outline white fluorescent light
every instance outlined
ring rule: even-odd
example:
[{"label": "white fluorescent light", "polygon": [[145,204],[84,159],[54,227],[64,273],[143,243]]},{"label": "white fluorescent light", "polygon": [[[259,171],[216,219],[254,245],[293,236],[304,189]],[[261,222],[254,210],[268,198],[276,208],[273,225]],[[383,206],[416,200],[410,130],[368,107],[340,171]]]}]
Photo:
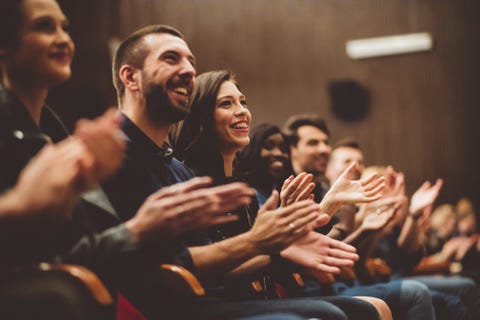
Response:
[{"label": "white fluorescent light", "polygon": [[427,51],[432,49],[433,43],[432,36],[428,33],[412,33],[414,34],[409,34],[372,38],[346,41],[346,54],[352,59],[358,59],[383,56],[416,52]]}]

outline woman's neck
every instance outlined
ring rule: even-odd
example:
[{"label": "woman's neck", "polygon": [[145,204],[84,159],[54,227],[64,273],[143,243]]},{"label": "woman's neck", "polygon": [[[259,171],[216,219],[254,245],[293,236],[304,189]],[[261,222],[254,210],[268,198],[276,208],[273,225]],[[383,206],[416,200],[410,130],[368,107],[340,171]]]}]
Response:
[{"label": "woman's neck", "polygon": [[235,158],[236,152],[229,152],[227,153],[222,153],[222,157],[224,162],[224,172],[226,177],[230,177],[233,176],[233,163]]},{"label": "woman's neck", "polygon": [[26,86],[18,85],[12,81],[7,77],[3,77],[2,82],[3,86],[7,89],[14,93],[25,106],[35,123],[39,126],[40,122],[41,114],[43,108],[48,94],[48,87],[33,86],[35,85]]},{"label": "woman's neck", "polygon": [[263,191],[268,192],[274,191],[272,190],[274,189],[278,189],[278,183],[270,178],[270,177],[261,175],[263,176],[257,177],[256,178],[258,179],[255,179],[255,188],[260,189]]}]

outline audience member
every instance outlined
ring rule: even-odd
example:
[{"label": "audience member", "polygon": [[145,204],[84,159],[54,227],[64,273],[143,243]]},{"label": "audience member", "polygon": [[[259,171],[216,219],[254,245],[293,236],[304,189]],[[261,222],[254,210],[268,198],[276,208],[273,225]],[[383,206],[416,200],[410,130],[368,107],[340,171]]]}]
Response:
[{"label": "audience member", "polygon": [[[323,186],[321,190],[317,189],[316,200],[322,197],[327,197],[329,192],[328,188],[329,183],[326,179],[327,166],[331,153],[331,148],[329,144],[329,131],[324,121],[316,115],[310,114],[292,115],[284,124],[284,131],[288,139],[292,156],[292,166],[297,174],[297,170],[307,170],[318,176],[313,181],[321,181]],[[364,286],[352,286],[342,282],[337,282],[333,287],[335,293],[348,296],[361,294],[380,298],[386,301],[395,316],[401,319],[414,319],[418,318],[435,319],[434,309],[433,311],[431,296],[427,287],[417,282],[407,280]],[[325,292],[325,288],[319,287],[316,282],[307,279],[307,289],[310,294],[320,294]],[[358,163],[352,160],[349,165],[342,163],[350,173],[352,177],[358,176]],[[328,229],[318,230],[326,233],[333,230],[332,235],[347,236],[333,227],[338,220],[332,219]],[[345,217],[351,216],[354,211],[341,215]],[[354,208],[347,208],[347,210],[354,210]]]},{"label": "audience member", "polygon": [[[264,204],[267,199],[271,194],[274,189],[281,193],[284,181],[288,178],[288,183],[294,180],[292,175],[293,171],[289,157],[289,148],[279,128],[274,125],[264,123],[254,127],[250,132],[250,143],[238,154],[234,165],[237,176],[241,177],[256,189],[257,199],[260,206]],[[302,179],[302,183],[306,184],[308,187],[299,186],[298,190],[309,193],[313,190],[314,183]],[[302,198],[307,198],[303,195]],[[280,198],[283,198],[281,194]]]},{"label": "audience member", "polygon": [[[363,222],[373,217],[385,227],[379,229],[377,240],[373,240],[367,252],[360,250],[360,255],[367,254],[361,258],[359,264],[366,260],[377,246],[383,254],[379,256],[384,258],[394,273],[393,279],[400,279],[412,273],[414,267],[423,255],[423,248],[422,244],[423,236],[420,226],[420,222],[423,218],[426,210],[431,207],[438,194],[442,184],[440,178],[433,186],[426,182],[414,193],[409,204],[401,198],[405,198],[404,178],[403,174],[395,172],[390,166],[382,170],[387,178],[387,187],[381,200],[362,206],[357,215],[362,216]],[[476,297],[474,284],[471,280],[464,278],[454,278],[409,277],[405,279],[418,281],[426,285],[434,296],[435,306],[438,312],[438,318],[453,317],[464,317],[466,312],[465,307],[455,295],[459,295],[467,306],[475,313]],[[354,160],[364,162],[363,154],[357,143],[353,143],[351,139],[345,139],[338,142],[332,153],[332,158],[329,164],[334,167],[327,170],[327,175],[334,174],[336,166],[347,163]],[[385,216],[384,207],[391,200],[401,206],[386,225],[373,212],[378,211]],[[377,242],[387,235],[379,244]],[[446,304],[446,308],[442,305]]]}]

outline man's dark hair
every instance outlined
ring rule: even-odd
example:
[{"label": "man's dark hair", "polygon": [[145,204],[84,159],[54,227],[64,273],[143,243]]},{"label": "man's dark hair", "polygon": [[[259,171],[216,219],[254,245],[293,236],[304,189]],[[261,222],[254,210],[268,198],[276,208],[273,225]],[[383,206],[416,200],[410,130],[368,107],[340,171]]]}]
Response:
[{"label": "man's dark hair", "polygon": [[346,137],[337,141],[334,146],[333,149],[334,150],[338,148],[345,147],[347,147],[359,150],[361,151],[360,145],[356,139],[352,137]]},{"label": "man's dark hair", "polygon": [[139,69],[143,67],[145,59],[149,52],[149,51],[143,41],[146,35],[164,33],[173,35],[182,39],[184,38],[180,31],[170,26],[164,25],[150,25],[134,32],[123,41],[117,49],[113,59],[112,69],[113,83],[117,92],[117,96],[120,100],[125,92],[125,88],[119,76],[119,70],[123,65],[127,64]]},{"label": "man's dark hair", "polygon": [[296,146],[299,140],[298,132],[298,128],[305,126],[312,126],[317,128],[322,131],[327,135],[330,136],[330,133],[326,124],[324,120],[316,114],[307,113],[303,114],[294,115],[287,119],[283,127],[283,132],[286,138],[287,142],[291,145]]}]

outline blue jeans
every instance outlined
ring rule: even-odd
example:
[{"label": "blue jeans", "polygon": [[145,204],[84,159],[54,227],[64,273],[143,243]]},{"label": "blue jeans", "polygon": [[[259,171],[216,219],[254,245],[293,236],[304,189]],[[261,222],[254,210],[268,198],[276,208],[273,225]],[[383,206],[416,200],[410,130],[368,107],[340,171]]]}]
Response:
[{"label": "blue jeans", "polygon": [[433,307],[431,295],[429,289],[424,284],[411,280],[397,280],[391,282],[365,286],[358,286],[350,287],[342,283],[338,283],[334,284],[334,288],[335,294],[343,296],[351,296],[360,295],[376,297],[385,301],[390,308],[395,319],[403,319],[407,320],[414,319],[435,319],[435,313]]},{"label": "blue jeans", "polygon": [[470,315],[471,319],[480,319],[480,297],[479,290],[476,285],[475,281],[469,278],[457,276],[415,276],[408,278],[425,284],[430,289],[451,295],[458,296],[467,308]]}]

